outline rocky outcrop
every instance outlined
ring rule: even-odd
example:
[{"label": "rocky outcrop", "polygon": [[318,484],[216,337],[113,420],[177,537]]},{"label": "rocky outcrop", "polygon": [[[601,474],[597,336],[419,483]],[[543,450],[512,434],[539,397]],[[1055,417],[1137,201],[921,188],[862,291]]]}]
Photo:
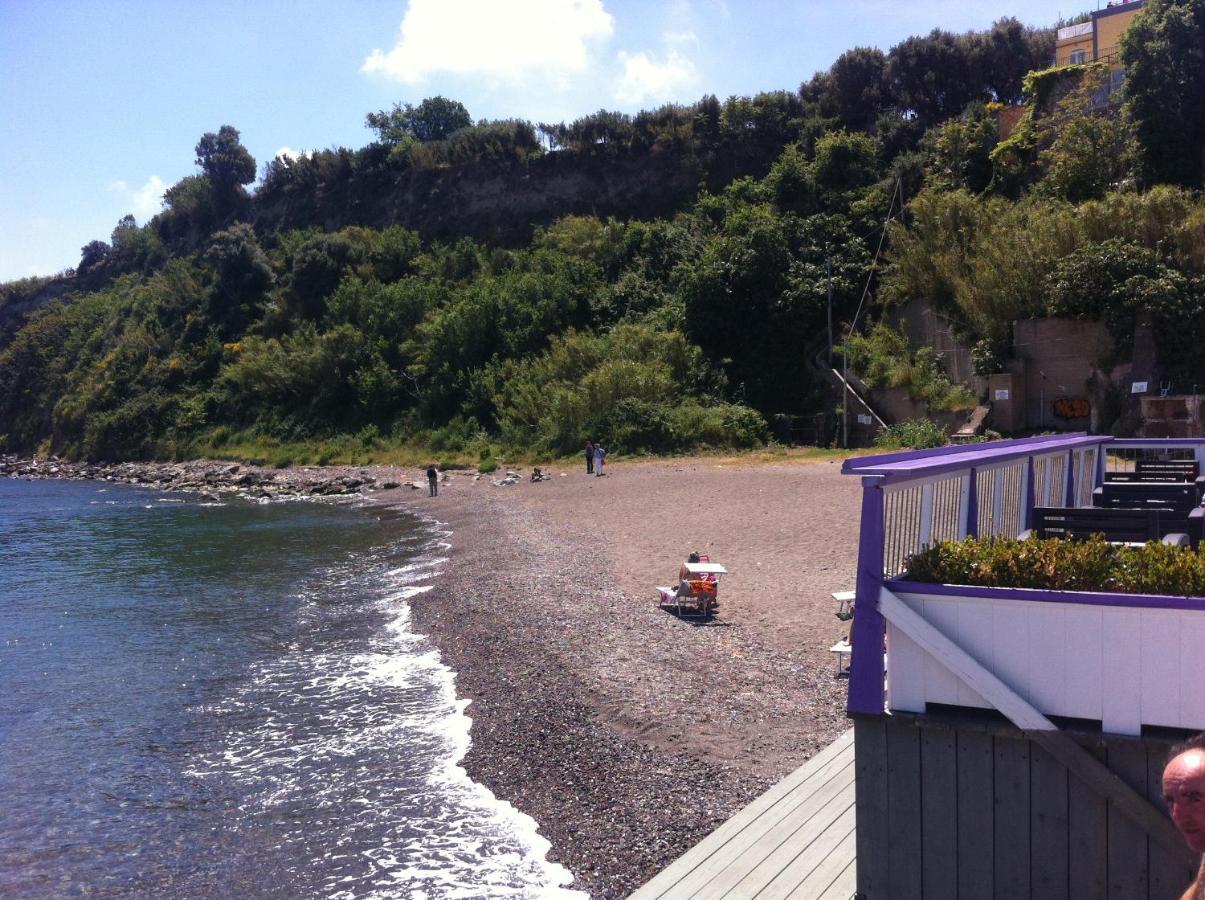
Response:
[{"label": "rocky outcrop", "polygon": [[253,499],[292,498],[307,496],[347,496],[361,494],[377,487],[377,477],[366,470],[346,467],[306,467],[283,469],[271,469],[234,463],[199,461],[176,463],[130,462],[116,464],[102,463],[76,463],[53,457],[43,460],[0,455],[0,477],[31,480],[45,479],[92,480],[145,486],[164,491],[186,491],[217,499],[222,494],[237,494]]}]

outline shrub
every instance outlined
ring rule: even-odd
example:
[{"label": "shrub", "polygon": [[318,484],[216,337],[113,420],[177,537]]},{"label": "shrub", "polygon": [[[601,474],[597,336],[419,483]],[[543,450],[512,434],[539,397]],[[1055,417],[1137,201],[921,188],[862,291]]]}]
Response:
[{"label": "shrub", "polygon": [[885,449],[925,449],[943,446],[947,443],[946,433],[932,421],[925,419],[910,419],[888,426],[875,437],[875,446]]},{"label": "shrub", "polygon": [[496,471],[498,467],[496,460],[491,456],[487,456],[479,460],[477,468],[480,473],[488,474]]},{"label": "shrub", "polygon": [[1153,542],[1137,547],[1118,547],[1107,543],[1100,534],[1086,541],[987,538],[938,543],[907,559],[905,576],[910,581],[978,586],[1161,594],[1184,596],[1205,596],[1205,552]]},{"label": "shrub", "polygon": [[904,334],[883,322],[875,324],[867,335],[852,334],[840,348],[847,356],[852,367],[859,372],[869,386],[890,388],[905,387],[912,399],[925,401],[932,410],[950,410],[966,408],[974,405],[975,397],[965,386],[952,383],[942,369],[937,355],[930,346],[913,350]]}]

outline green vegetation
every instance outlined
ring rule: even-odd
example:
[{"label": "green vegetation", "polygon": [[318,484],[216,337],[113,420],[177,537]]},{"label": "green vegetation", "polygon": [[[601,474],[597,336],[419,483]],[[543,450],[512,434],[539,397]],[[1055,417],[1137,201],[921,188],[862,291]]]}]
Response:
[{"label": "green vegetation", "polygon": [[[1198,36],[1205,0],[1151,0],[1126,39],[1127,105],[1099,103],[1104,74],[1098,65],[1035,73],[1052,56],[1053,34],[1004,19],[984,33],[918,35],[887,52],[856,47],[798,88],[624,114],[603,109],[567,124],[473,120],[464,105],[441,96],[372,113],[365,120],[379,139],[360,149],[336,148],[267,162],[254,192],[255,163],[230,125],[202,136],[195,148],[198,171],[166,190],[163,211],[141,226],[127,215],[106,241],[89,242],[74,273],[0,286],[0,449],[100,459],[221,455],[288,463],[434,458],[472,463],[571,453],[589,437],[622,452],[736,449],[764,443],[770,416],[819,412],[832,403],[810,362],[823,346],[830,264],[836,327],[843,331],[866,295],[874,298],[845,350],[870,383],[902,387],[937,411],[962,408],[976,399],[947,378],[936,355],[882,324],[886,304],[927,296],[954,318],[982,373],[1006,368],[1013,319],[1054,314],[1102,320],[1115,334],[1119,359],[1136,322],[1152,323],[1170,376],[1187,381],[1205,362],[1198,324],[1205,309],[1205,204],[1201,198]],[[911,446],[936,439],[932,429],[905,422],[885,439]],[[1002,141],[998,112],[1025,98],[1020,124]],[[889,267],[874,264],[884,237]]]},{"label": "green vegetation", "polygon": [[840,348],[869,387],[906,388],[911,399],[926,402],[930,411],[945,411],[972,408],[977,399],[965,386],[953,384],[941,369],[934,351],[931,347],[911,348],[905,335],[884,322],[877,322],[866,335],[854,334]]},{"label": "green vegetation", "polygon": [[938,543],[911,557],[906,564],[906,578],[915,582],[979,586],[1189,596],[1205,596],[1205,552],[1153,542],[1137,547],[1118,547],[1108,544],[1100,534],[1086,541],[987,538]]},{"label": "green vegetation", "polygon": [[947,443],[947,434],[937,425],[928,419],[909,419],[888,426],[875,436],[875,447],[885,450],[925,449],[943,446]]}]

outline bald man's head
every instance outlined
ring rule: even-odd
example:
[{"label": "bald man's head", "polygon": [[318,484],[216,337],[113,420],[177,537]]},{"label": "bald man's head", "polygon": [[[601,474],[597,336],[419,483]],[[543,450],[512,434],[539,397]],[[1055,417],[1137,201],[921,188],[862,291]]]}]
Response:
[{"label": "bald man's head", "polygon": [[1163,797],[1173,821],[1184,836],[1190,848],[1198,852],[1205,852],[1205,749],[1193,748],[1184,751],[1173,757],[1166,766],[1163,775]]}]

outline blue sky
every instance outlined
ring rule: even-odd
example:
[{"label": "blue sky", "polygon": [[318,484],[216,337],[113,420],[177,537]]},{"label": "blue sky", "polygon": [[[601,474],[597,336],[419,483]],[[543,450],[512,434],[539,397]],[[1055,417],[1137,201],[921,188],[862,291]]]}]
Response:
[{"label": "blue sky", "polygon": [[141,225],[159,209],[163,189],[195,171],[193,148],[202,133],[233,124],[260,165],[277,154],[336,146],[363,147],[373,136],[363,125],[365,113],[439,94],[463,101],[474,118],[520,117],[536,121],[566,121],[602,108],[632,112],[668,101],[691,102],[708,92],[723,97],[794,88],[854,45],[888,48],[905,37],[940,27],[955,31],[986,28],[999,17],[1013,16],[1030,25],[1048,25],[1085,7],[1060,8],[1034,0],[1003,0],[1004,5],[943,0],[472,0],[354,0],[338,4],[313,0],[210,0],[200,3],[178,0],[0,0],[0,282],[74,267],[85,242],[108,237],[119,217],[132,212]]}]

